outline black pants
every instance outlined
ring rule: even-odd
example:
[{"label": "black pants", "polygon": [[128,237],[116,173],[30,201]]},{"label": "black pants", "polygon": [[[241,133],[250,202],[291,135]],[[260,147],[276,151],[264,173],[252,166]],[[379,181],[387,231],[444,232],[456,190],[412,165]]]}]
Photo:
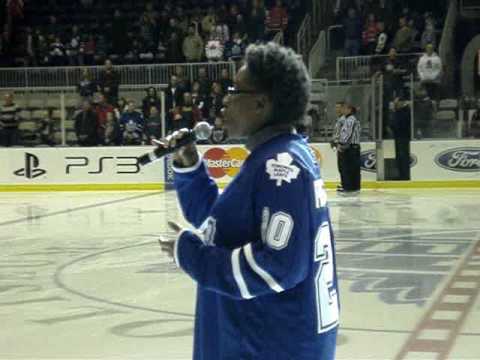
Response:
[{"label": "black pants", "polygon": [[337,151],[337,166],[340,177],[341,187],[344,188],[345,186],[345,185],[344,166],[345,165],[343,165],[345,161],[344,158],[344,152]]},{"label": "black pants", "polygon": [[15,128],[5,128],[1,130],[0,131],[0,146],[9,147],[18,145],[18,128],[14,127]]},{"label": "black pants", "polygon": [[402,139],[396,138],[395,143],[396,161],[398,172],[398,180],[410,180],[410,139]]},{"label": "black pants", "polygon": [[339,153],[339,166],[341,169],[342,186],[345,191],[355,191],[360,190],[361,186],[361,171],[360,167],[361,163],[360,158],[360,145],[351,145],[351,146]]}]

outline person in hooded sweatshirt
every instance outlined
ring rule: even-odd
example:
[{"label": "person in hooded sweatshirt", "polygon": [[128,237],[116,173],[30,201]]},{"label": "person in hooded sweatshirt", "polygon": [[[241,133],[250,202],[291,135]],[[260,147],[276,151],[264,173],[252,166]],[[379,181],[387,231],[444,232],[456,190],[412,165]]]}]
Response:
[{"label": "person in hooded sweatshirt", "polygon": [[431,99],[436,100],[439,98],[440,85],[442,74],[442,62],[440,57],[434,51],[433,44],[428,44],[425,49],[425,53],[420,58],[417,67],[418,74],[422,85],[425,89]]}]

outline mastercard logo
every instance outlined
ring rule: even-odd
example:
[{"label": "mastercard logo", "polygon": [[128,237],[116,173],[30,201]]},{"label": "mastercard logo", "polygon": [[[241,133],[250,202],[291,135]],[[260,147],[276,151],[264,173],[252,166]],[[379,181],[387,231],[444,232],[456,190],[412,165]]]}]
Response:
[{"label": "mastercard logo", "polygon": [[210,176],[214,178],[221,178],[225,176],[234,177],[240,170],[240,168],[247,157],[249,153],[243,148],[237,147],[233,147],[228,149],[216,148],[212,148],[204,153],[204,159],[206,162]]}]

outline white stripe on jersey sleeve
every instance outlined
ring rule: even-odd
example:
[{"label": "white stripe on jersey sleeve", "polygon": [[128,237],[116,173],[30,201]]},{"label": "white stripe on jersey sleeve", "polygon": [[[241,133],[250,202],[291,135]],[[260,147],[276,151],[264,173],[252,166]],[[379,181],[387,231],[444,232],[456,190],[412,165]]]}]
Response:
[{"label": "white stripe on jersey sleeve", "polygon": [[240,254],[241,248],[236,248],[238,249],[233,250],[231,257],[233,275],[241,294],[242,298],[246,299],[250,299],[253,298],[249,291],[242,274],[241,272],[240,265]]},{"label": "white stripe on jersey sleeve", "polygon": [[256,262],[252,250],[251,243],[249,243],[243,247],[245,256],[248,263],[254,272],[262,278],[269,286],[273,290],[278,293],[284,291],[283,287],[279,284],[277,282],[270,274],[259,266]]}]

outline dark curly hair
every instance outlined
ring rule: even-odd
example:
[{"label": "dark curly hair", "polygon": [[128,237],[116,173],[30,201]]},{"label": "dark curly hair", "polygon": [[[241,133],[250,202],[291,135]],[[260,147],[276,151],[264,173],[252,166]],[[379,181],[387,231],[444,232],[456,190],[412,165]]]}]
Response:
[{"label": "dark curly hair", "polygon": [[260,45],[249,45],[246,51],[245,64],[250,75],[251,82],[258,87],[269,96],[272,102],[272,111],[267,123],[285,123],[294,125],[301,121],[306,112],[307,106],[309,102],[311,85],[309,74],[300,56],[296,54],[293,50],[279,45],[270,41],[269,43]]}]

